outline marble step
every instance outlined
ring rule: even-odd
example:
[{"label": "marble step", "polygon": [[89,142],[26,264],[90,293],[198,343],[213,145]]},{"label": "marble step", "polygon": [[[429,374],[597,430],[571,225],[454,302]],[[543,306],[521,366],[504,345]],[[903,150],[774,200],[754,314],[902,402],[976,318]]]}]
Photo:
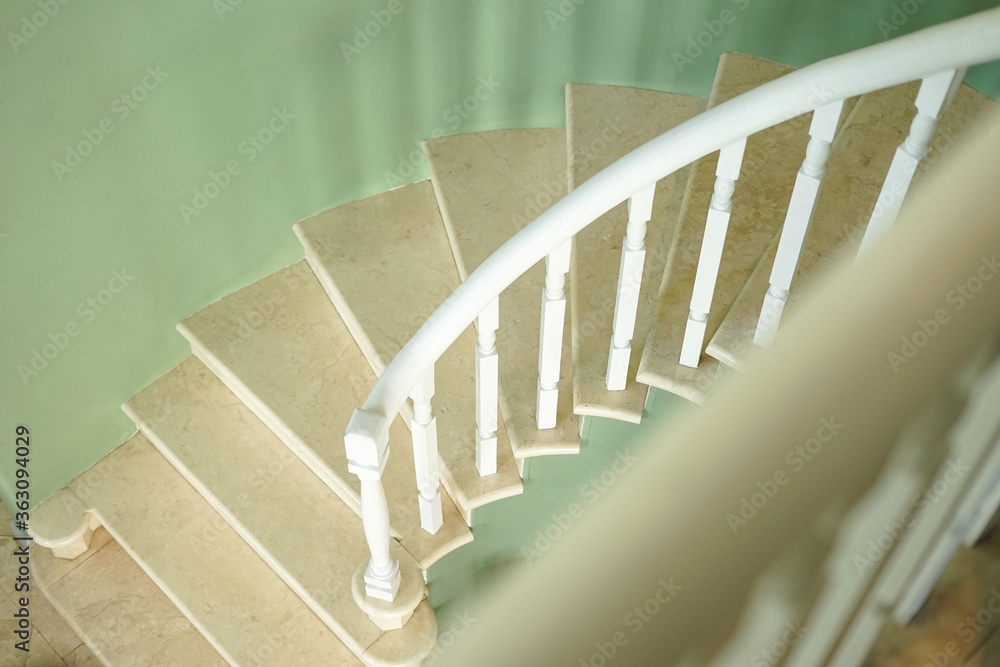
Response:
[{"label": "marble step", "polygon": [[[920,83],[908,84],[866,94],[856,105],[834,143],[812,223],[804,244],[797,273],[785,307],[783,321],[793,312],[802,292],[841,257],[855,255],[877,200],[895,151],[907,135],[916,109],[912,106]],[[710,342],[706,353],[730,366],[740,367],[753,347],[753,339],[770,276],[779,237],[775,237]],[[963,84],[952,104],[943,114],[928,154],[914,175],[913,190],[919,189],[922,180],[967,128],[997,104],[985,96]]]},{"label": "marble step", "polygon": [[[183,321],[177,328],[189,341],[195,355],[230,388],[347,506],[360,516],[360,482],[348,471],[343,436],[352,411],[362,404],[377,379],[348,330],[305,261],[300,261],[229,295]],[[471,540],[471,532],[449,496],[442,494],[444,524],[433,536],[420,527],[413,456],[409,434],[400,418],[390,426],[391,455],[383,476],[393,533],[425,570],[438,558]]]},{"label": "marble step", "polygon": [[[294,228],[304,247],[307,260],[374,371],[378,376],[428,317],[460,283],[430,183],[425,180],[333,209],[297,223]],[[475,330],[471,325],[450,347],[435,366],[435,394],[431,402],[437,421],[439,454],[443,483],[467,519],[473,508],[522,492],[521,480],[503,423],[498,426],[498,473],[481,477],[475,465]],[[412,404],[408,400],[402,412],[407,426],[412,415]]]},{"label": "marble step", "polygon": [[[198,359],[190,357],[129,400],[123,408],[145,436],[274,571],[356,656],[368,664],[411,664],[431,651],[436,634],[433,614],[419,613],[401,629],[385,635],[355,603],[351,591],[353,573],[370,557],[361,520],[299,459]],[[422,596],[423,586],[419,563],[395,542],[393,556],[399,560],[404,579],[399,595]],[[392,647],[403,645],[410,647],[405,655],[392,655]],[[163,405],[170,405],[174,413],[167,419],[161,418]]]},{"label": "marble step", "polygon": [[[797,172],[805,155],[810,115],[793,119],[748,138],[740,178],[736,184],[731,216],[707,328],[706,342],[712,337],[734,300],[781,226]],[[718,152],[695,163],[688,181],[680,216],[669,251],[650,330],[645,343],[637,375],[639,381],[671,392],[697,403],[703,402],[717,375],[719,361],[702,353],[698,368],[679,365],[679,359],[710,202],[714,187]],[[789,67],[753,57],[727,53],[722,56],[709,102],[711,107],[793,71]]]},{"label": "marble step", "polygon": [[39,505],[32,511],[32,530],[37,543],[73,558],[86,551],[90,531],[102,525],[209,643],[231,665],[363,664],[315,615],[188,482],[141,434],[137,434],[108,454],[92,468]]},{"label": "marble step", "polygon": [[[609,392],[605,381],[612,330],[622,246],[628,219],[627,204],[619,205],[578,233],[574,239],[569,281],[573,364],[574,407],[577,414],[599,416],[639,423],[649,387],[634,380],[657,295],[690,169],[686,168],[661,180],[657,186],[652,217],[647,225],[645,258],[626,389]],[[569,189],[573,189],[627,153],[706,109],[706,100],[689,96],[617,86],[568,84],[566,90]]]},{"label": "marble step", "polygon": [[[567,192],[565,129],[526,129],[483,132],[425,140],[423,147],[437,199],[460,274],[463,280],[500,246]],[[539,330],[545,271],[543,260],[512,283],[499,297],[500,325],[497,335],[500,369],[500,409],[515,456],[520,459],[544,455],[578,453],[579,447],[580,419],[573,410],[573,370],[568,321],[564,329],[556,428],[541,430],[536,429]]]},{"label": "marble step", "polygon": [[[78,636],[100,664],[125,667],[136,665],[162,665],[166,667],[184,667],[191,665],[222,667],[229,664],[120,545],[102,528],[94,534],[87,551],[73,559],[56,558],[48,549],[35,546],[31,551],[32,574],[38,587],[55,610]],[[33,657],[36,651],[34,637],[31,646]],[[33,599],[33,614],[37,614],[38,607]]]}]

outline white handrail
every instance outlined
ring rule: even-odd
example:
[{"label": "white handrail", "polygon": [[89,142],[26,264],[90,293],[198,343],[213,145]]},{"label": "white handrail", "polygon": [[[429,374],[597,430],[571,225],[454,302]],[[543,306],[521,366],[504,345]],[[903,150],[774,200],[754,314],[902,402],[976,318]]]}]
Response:
[{"label": "white handrail", "polygon": [[[979,391],[969,402],[981,400],[977,428],[952,431],[963,405],[949,406],[947,396],[987,368],[1000,336],[1000,280],[995,279],[995,257],[1000,245],[1000,115],[994,114],[918,193],[903,222],[855,265],[841,263],[814,286],[793,320],[777,334],[780,345],[758,351],[743,371],[723,384],[705,406],[650,428],[634,448],[641,461],[539,561],[504,578],[476,603],[478,622],[440,658],[440,667],[579,664],[594,655],[614,656],[616,665],[716,664],[717,653],[740,626],[740,616],[769,623],[780,601],[777,634],[755,633],[755,652],[773,646],[787,620],[809,629],[783,645],[787,652],[832,633],[841,648],[856,650],[859,644],[845,634],[844,615],[832,623],[810,615],[821,591],[837,591],[836,564],[853,568],[851,539],[865,522],[850,522],[859,506],[899,496],[913,503],[905,488],[872,499],[885,473],[932,471],[952,451],[942,435],[980,446],[996,419],[996,396]],[[947,313],[946,324],[900,367],[889,359],[937,313]],[[904,537],[890,547],[892,555],[916,553],[912,565],[940,561]],[[982,287],[959,307],[945,299],[948,291],[975,278]],[[770,593],[769,614],[751,617],[756,591]],[[858,665],[819,655],[807,665]],[[946,492],[953,495],[972,481],[969,474]],[[884,506],[865,507],[881,521]],[[878,595],[880,607],[902,600]],[[752,654],[742,653],[742,664],[755,664]]]},{"label": "white handrail", "polygon": [[600,216],[638,192],[692,162],[748,136],[835,101],[922,78],[932,74],[1000,59],[1000,7],[815,63],[752,90],[696,116],[629,153],[568,194],[515,235],[487,259],[434,312],[385,369],[362,408],[390,419],[399,412],[413,387],[486,306],[523,273]]},{"label": "white handrail", "polygon": [[[654,185],[664,177],[709,154],[787,120],[853,96],[1000,58],[1000,7],[817,63],[740,95],[668,131],[613,163],[562,199],[511,238],[476,269],[428,319],[388,365],[362,407],[355,410],[344,436],[350,471],[359,476],[362,487],[362,519],[372,555],[364,569],[363,594],[360,579],[354,589],[358,603],[364,607],[362,596],[393,602],[400,584],[399,563],[390,555],[389,512],[380,478],[389,454],[388,427],[419,382],[458,337],[513,281],[558,248],[566,249],[576,233],[614,207]],[[553,365],[543,363],[540,355],[539,402],[539,429],[554,426],[551,408],[542,419],[543,397],[550,409],[556,390],[552,384]],[[559,295],[548,291],[560,286],[563,264],[547,259],[546,307],[559,304]],[[550,340],[561,340],[561,322],[547,330],[543,319],[541,349]],[[476,461],[481,473],[490,472],[481,450]],[[396,609],[400,617],[413,609]]]}]

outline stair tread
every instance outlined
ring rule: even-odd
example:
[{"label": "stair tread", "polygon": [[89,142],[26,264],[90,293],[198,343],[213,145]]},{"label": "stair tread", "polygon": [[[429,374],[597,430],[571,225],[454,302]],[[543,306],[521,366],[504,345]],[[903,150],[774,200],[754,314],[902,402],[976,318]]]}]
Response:
[{"label": "stair tread", "polygon": [[[610,347],[622,245],[628,221],[627,204],[619,205],[579,232],[574,239],[569,280],[574,368],[574,403],[577,414],[607,417],[638,423],[645,405],[648,387],[634,381],[679,210],[689,172],[686,168],[658,182],[652,217],[647,225],[645,257],[641,290],[634,331],[627,386],[623,391],[607,391],[605,377]],[[618,86],[569,84],[566,89],[569,184],[572,189],[632,150],[705,110],[706,100],[690,96]]]},{"label": "stair tread", "polygon": [[[522,129],[481,132],[426,140],[423,145],[437,198],[460,275],[463,280],[514,234],[566,193],[566,162],[565,131],[561,129]],[[512,283],[500,296],[500,325],[496,339],[500,368],[500,409],[516,458],[555,454],[579,453],[579,418],[573,413],[571,351],[564,328],[556,428],[537,430],[536,405],[541,298],[545,279],[544,261],[540,262]]]},{"label": "stair tread", "polygon": [[46,535],[46,525],[51,515],[56,525],[65,523],[61,516],[72,512],[82,520],[86,511],[91,513],[155,582],[220,654],[232,664],[253,664],[266,651],[269,655],[266,664],[362,664],[346,646],[320,621],[275,573],[141,434],[137,434],[107,455],[98,465],[103,472],[97,484],[89,484],[85,475],[74,480],[61,493],[38,505],[33,512],[33,529],[40,537],[54,539],[59,535]]},{"label": "stair tread", "polygon": [[44,595],[103,665],[161,665],[170,666],[203,665],[226,666],[227,662],[222,657],[117,542],[113,541],[104,530],[101,537],[96,534],[88,552],[71,561],[56,558],[45,548],[32,547],[32,573]]},{"label": "stair tread", "polygon": [[[797,172],[805,155],[809,115],[792,119],[748,138],[740,178],[736,184],[732,210],[705,338],[706,342],[711,338],[734,300],[781,226]],[[647,336],[638,371],[638,380],[666,390],[698,403],[703,402],[717,375],[719,361],[702,353],[697,369],[679,365],[679,359],[710,202],[716,178],[717,152],[700,160],[694,165],[681,209],[681,215],[668,256],[650,331]],[[709,103],[711,107],[792,71],[791,67],[752,57],[728,53],[722,55]]]},{"label": "stair tread", "polygon": [[[911,83],[870,93],[861,98],[835,140],[811,226],[803,247],[798,269],[784,309],[783,321],[792,312],[804,289],[815,282],[838,258],[856,254],[896,149],[907,135],[916,108],[912,107],[920,83]],[[753,339],[777,249],[778,236],[760,261],[710,342],[706,353],[732,366],[740,367],[753,347]],[[963,84],[950,106],[943,114],[926,158],[914,176],[914,192],[926,173],[967,127],[997,103]]]},{"label": "stair tread", "polygon": [[[422,181],[321,213],[297,224],[294,228],[306,250],[307,260],[378,375],[460,282],[430,183]],[[495,500],[519,494],[523,489],[503,423],[497,427],[498,473],[482,477],[475,466],[475,328],[470,325],[435,364],[435,394],[431,402],[437,422],[439,456],[441,460],[442,482],[464,513]],[[408,401],[402,412],[409,419],[412,415],[412,404]]]},{"label": "stair tread", "polygon": [[[177,328],[187,337],[196,356],[254,411],[354,512],[360,515],[360,481],[348,471],[343,436],[353,410],[363,403],[377,378],[306,262],[300,261],[229,295],[183,321]],[[471,533],[451,499],[442,493],[444,525],[432,536],[420,527],[413,456],[409,435],[400,418],[391,423],[389,440],[392,453],[383,475],[392,529],[408,552],[415,556],[423,569],[445,554],[471,540]]]},{"label": "stair tread", "polygon": [[[383,633],[355,603],[350,589],[353,572],[370,556],[361,519],[349,508],[250,411],[233,393],[198,360],[192,356],[129,400],[124,409],[153,444],[165,456],[321,619],[359,657],[382,637]],[[411,652],[432,649],[433,639],[420,624],[408,625],[400,632],[408,636]],[[403,584],[422,586],[417,560],[396,544],[393,552],[404,571],[416,573]],[[162,415],[162,405],[171,405],[172,414],[166,420]]]}]

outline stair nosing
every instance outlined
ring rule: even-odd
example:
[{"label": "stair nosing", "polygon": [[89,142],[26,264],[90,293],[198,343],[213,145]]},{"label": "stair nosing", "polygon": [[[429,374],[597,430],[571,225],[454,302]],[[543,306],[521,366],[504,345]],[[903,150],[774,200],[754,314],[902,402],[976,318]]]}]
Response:
[{"label": "stair nosing", "polygon": [[[207,368],[235,395],[240,399],[255,416],[269,428],[282,443],[286,446],[338,497],[357,515],[361,517],[361,503],[360,496],[321,459],[318,454],[259,397],[222,361],[198,340],[197,336],[182,322],[176,325],[177,330],[188,340],[194,356]],[[399,534],[394,532],[393,537],[399,540]]]}]

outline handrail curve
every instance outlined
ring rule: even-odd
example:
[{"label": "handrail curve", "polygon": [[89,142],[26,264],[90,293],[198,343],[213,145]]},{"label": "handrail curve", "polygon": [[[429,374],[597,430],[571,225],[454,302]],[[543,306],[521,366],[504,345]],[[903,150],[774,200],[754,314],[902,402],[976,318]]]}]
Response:
[{"label": "handrail curve", "polygon": [[515,280],[576,233],[637,192],[701,158],[743,138],[836,101],[927,77],[936,73],[1000,59],[1000,8],[995,8],[812,64],[733,98],[677,126],[630,152],[586,181],[532,221],[494,252],[441,304],[387,366],[361,409],[390,420],[400,411],[411,391],[434,363],[488,305]]}]

